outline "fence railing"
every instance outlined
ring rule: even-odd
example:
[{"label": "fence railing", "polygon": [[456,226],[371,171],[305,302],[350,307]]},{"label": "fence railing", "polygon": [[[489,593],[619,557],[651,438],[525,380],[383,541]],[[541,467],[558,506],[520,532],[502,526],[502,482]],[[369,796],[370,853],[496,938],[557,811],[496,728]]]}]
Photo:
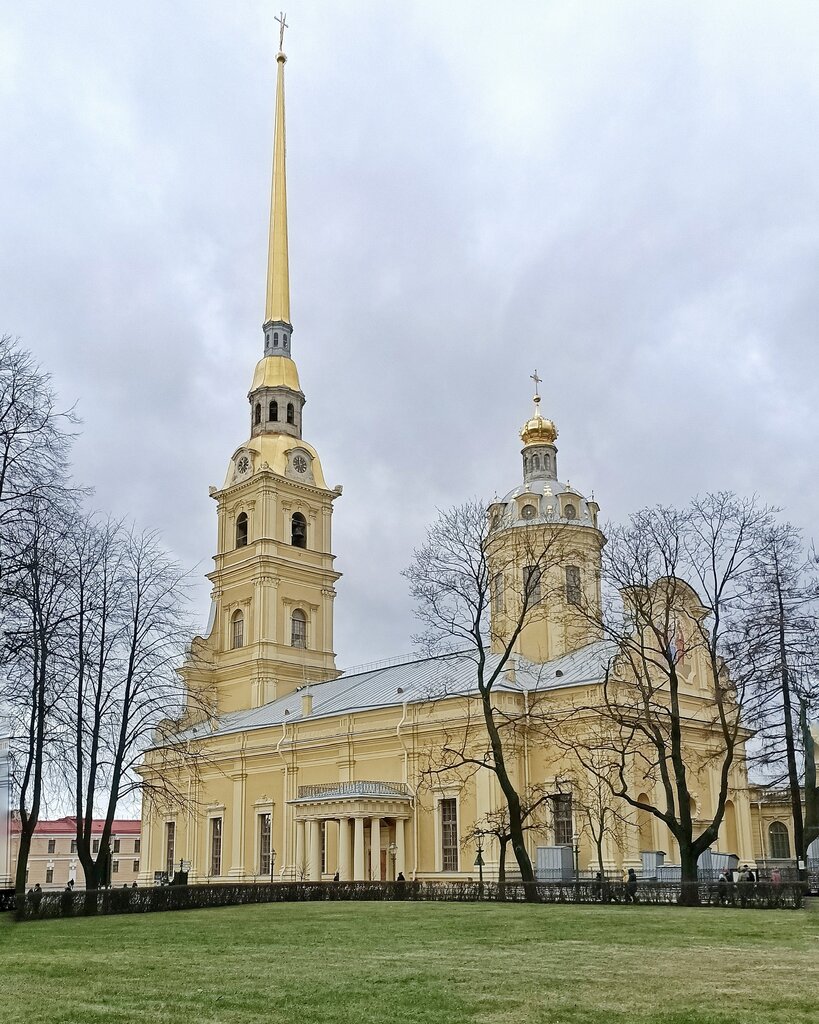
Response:
[{"label": "fence railing", "polygon": [[[262,903],[332,901],[437,901],[460,902],[490,901],[525,902],[528,894],[522,883],[508,883],[504,886],[488,882],[438,880],[414,882],[267,882],[110,889],[93,892],[76,891],[29,893],[17,909],[18,921],[102,914],[145,913]],[[641,882],[633,894],[623,882],[602,882],[588,881],[536,884],[534,892],[538,902],[559,904],[600,904],[637,903],[653,905],[675,905],[682,902],[683,890],[680,883]],[[802,906],[803,888],[800,884],[744,883],[726,891],[711,882],[696,886],[700,902],[705,905],[751,909],[796,909]]]},{"label": "fence railing", "polygon": [[383,797],[406,796],[410,794],[409,786],[404,783],[367,780],[305,785],[298,788],[298,799],[317,798],[330,795],[335,796],[351,795]]}]

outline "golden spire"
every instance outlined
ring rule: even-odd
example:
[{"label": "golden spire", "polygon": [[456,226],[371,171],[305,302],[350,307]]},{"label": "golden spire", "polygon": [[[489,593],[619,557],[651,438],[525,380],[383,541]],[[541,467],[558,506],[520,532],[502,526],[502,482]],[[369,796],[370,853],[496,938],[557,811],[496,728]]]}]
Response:
[{"label": "golden spire", "polygon": [[535,393],[533,397],[534,407],[533,417],[526,422],[520,431],[520,435],[525,445],[536,444],[552,444],[558,435],[558,431],[553,421],[544,418],[541,413],[540,408],[541,397],[538,390],[538,386],[542,381],[536,370],[531,377],[535,384]]},{"label": "golden spire", "polygon": [[285,164],[286,150],[284,88],[284,65],[287,58],[282,49],[284,33],[287,24],[283,13],[276,19],[280,26],[280,46],[277,55],[277,83],[270,226],[265,323],[273,321],[290,324],[289,268],[287,225],[286,175]]}]

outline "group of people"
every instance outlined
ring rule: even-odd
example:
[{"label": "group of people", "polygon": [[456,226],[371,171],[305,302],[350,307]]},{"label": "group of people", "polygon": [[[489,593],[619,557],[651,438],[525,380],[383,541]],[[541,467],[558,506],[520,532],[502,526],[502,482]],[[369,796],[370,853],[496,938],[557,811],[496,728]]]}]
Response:
[{"label": "group of people", "polygon": [[[717,902],[721,905],[734,905],[738,897],[741,906],[745,906],[755,896],[758,879],[756,872],[746,863],[739,872],[735,872],[728,868],[723,869],[719,877],[717,885]],[[782,881],[780,869],[775,867],[771,872],[770,880],[773,894],[780,889]]]}]

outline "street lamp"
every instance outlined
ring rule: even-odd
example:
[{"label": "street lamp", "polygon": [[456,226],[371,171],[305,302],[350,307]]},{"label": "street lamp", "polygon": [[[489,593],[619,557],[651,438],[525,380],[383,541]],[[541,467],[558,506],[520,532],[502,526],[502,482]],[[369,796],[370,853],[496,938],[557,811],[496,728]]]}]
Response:
[{"label": "street lamp", "polygon": [[396,871],[397,845],[395,842],[391,842],[388,847],[388,854],[390,855],[392,863],[392,880],[396,881]]},{"label": "street lamp", "polygon": [[276,857],[276,853],[275,849],[271,847],[270,858],[271,880],[270,878],[272,884],[274,880],[274,870]]},{"label": "street lamp", "polygon": [[481,838],[479,836],[477,846],[477,855],[473,864],[479,868],[479,891],[482,896],[483,890],[483,874],[484,860],[482,855],[483,853],[481,842]]},{"label": "street lamp", "polygon": [[579,849],[580,835],[576,833],[572,836],[573,843],[575,874],[575,882],[579,883]]}]

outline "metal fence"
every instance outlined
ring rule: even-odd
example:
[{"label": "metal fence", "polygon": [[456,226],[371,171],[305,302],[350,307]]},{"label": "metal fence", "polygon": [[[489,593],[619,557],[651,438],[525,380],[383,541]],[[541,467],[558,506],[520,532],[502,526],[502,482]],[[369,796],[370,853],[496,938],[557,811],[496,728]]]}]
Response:
[{"label": "metal fence", "polygon": [[[497,884],[468,881],[400,882],[308,882],[244,883],[111,889],[95,892],[71,891],[28,894],[17,909],[17,920],[33,920],[75,916],[140,913],[281,902],[346,901],[429,901],[468,902],[487,901],[524,902],[527,898],[526,888],[520,883]],[[621,904],[676,905],[683,901],[681,883],[640,882],[632,895],[623,882],[585,880],[576,882],[537,883],[534,893],[538,902],[557,904]],[[744,909],[797,909],[803,905],[803,885],[795,883],[762,883],[735,885],[726,890],[712,883],[700,883],[697,887],[700,903],[708,906]]]}]

